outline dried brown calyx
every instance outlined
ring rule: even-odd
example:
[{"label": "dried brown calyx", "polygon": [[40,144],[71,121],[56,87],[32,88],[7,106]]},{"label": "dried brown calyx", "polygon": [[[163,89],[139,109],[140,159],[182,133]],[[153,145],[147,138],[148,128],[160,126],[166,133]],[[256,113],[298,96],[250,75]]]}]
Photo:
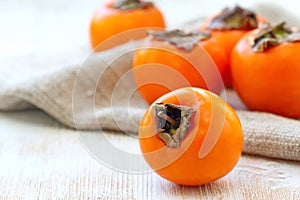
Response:
[{"label": "dried brown calyx", "polygon": [[180,147],[180,143],[185,137],[191,125],[191,118],[197,109],[187,106],[181,106],[170,104],[156,103],[153,107],[155,123],[157,135],[168,147],[178,148]]},{"label": "dried brown calyx", "polygon": [[136,0],[117,0],[115,4],[114,3],[113,8],[127,11],[128,10],[138,9],[138,8],[142,9],[146,8],[153,7],[153,4],[151,2]]},{"label": "dried brown calyx", "polygon": [[253,51],[256,52],[263,52],[267,50],[267,49],[278,45],[285,42],[295,42],[300,41],[300,34],[299,30],[285,27],[286,22],[283,22],[275,26],[269,25],[271,24],[266,24],[262,27],[260,28],[258,33],[252,39],[251,43]]},{"label": "dried brown calyx", "polygon": [[228,7],[222,10],[221,13],[212,19],[208,26],[208,29],[217,30],[250,30],[254,29],[258,27],[258,22],[255,13],[249,10],[240,7],[240,6],[236,5],[236,6],[232,8],[228,8]]},{"label": "dried brown calyx", "polygon": [[168,42],[169,43],[176,46],[177,48],[187,50],[185,51],[190,52],[199,41],[205,40],[211,37],[210,33],[206,31],[198,31],[186,33],[185,32],[181,30],[163,31],[157,31],[149,30],[148,33],[150,35],[155,39]]}]

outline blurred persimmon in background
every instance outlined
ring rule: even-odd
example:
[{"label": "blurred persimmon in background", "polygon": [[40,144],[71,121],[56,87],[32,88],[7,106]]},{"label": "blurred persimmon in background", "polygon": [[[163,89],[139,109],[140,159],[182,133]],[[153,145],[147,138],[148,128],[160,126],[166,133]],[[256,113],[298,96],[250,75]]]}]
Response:
[{"label": "blurred persimmon in background", "polygon": [[[91,20],[90,27],[90,40],[92,48],[97,51],[105,50],[129,41],[133,39],[138,39],[146,36],[146,29],[140,29],[143,28],[165,28],[165,22],[163,16],[161,12],[153,3],[144,1],[136,0],[111,0],[106,2],[96,9]],[[131,31],[126,35],[121,38],[120,37],[115,41],[109,41],[109,43],[103,45],[102,44],[100,48],[96,48],[99,44],[103,42],[107,39],[117,34],[124,32],[125,31]]]},{"label": "blurred persimmon in background", "polygon": [[257,28],[258,28],[259,24],[262,24],[267,22],[263,17],[250,10],[241,7],[237,5],[234,7],[229,7],[225,8],[219,13],[213,16],[206,19],[200,28],[200,30],[209,30],[220,45],[224,48],[227,58],[225,62],[226,68],[225,66],[224,84],[228,87],[232,87],[232,83],[230,61],[231,53],[233,48],[242,37],[248,32]]},{"label": "blurred persimmon in background", "polygon": [[226,56],[223,50],[217,43],[210,33],[198,31],[187,33],[180,30],[173,30],[171,31],[150,31],[148,36],[144,41],[140,48],[135,51],[133,61],[133,73],[135,82],[139,92],[146,101],[150,104],[155,100],[162,95],[178,88],[191,86],[208,89],[218,95],[223,87],[224,62]]}]

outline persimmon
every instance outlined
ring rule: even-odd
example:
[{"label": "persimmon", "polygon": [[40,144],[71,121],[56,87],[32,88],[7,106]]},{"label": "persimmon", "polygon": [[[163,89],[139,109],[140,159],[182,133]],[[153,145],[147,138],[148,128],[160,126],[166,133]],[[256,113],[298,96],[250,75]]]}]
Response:
[{"label": "persimmon", "polygon": [[149,104],[162,95],[178,88],[190,86],[204,88],[216,93],[217,95],[221,90],[223,85],[222,78],[224,71],[224,61],[226,58],[225,54],[222,48],[218,46],[214,39],[209,32],[200,32],[200,31],[188,33],[180,30],[173,30],[171,31],[150,31],[149,35],[139,49],[134,52],[133,65],[133,73],[135,82],[139,92]]},{"label": "persimmon", "polygon": [[226,7],[219,13],[214,16],[209,18],[205,20],[199,30],[210,30],[213,36],[217,41],[224,49],[227,57],[225,66],[224,84],[228,87],[232,87],[232,80],[231,75],[230,62],[231,52],[233,48],[242,37],[248,32],[257,28],[258,28],[259,24],[262,24],[267,22],[263,17],[250,10],[241,7],[237,5],[234,7]]},{"label": "persimmon", "polygon": [[222,99],[218,96],[206,90],[198,88],[187,87],[179,89],[164,95],[155,101],[147,110],[140,124],[139,133],[139,142],[141,151],[146,161],[153,170],[162,177],[178,184],[193,186],[209,183],[226,175],[235,167],[241,155],[243,144],[243,133],[240,121],[234,110]]},{"label": "persimmon", "polygon": [[[129,41],[129,40],[142,38],[146,36],[146,29],[138,29],[141,28],[165,28],[165,22],[163,16],[161,12],[153,3],[139,0],[111,0],[106,2],[102,5],[96,9],[91,20],[90,27],[90,39],[91,45],[95,51],[104,50]],[[99,48],[96,48],[99,44],[105,41],[109,38],[124,31],[132,30],[136,28],[136,31],[131,31],[129,35],[125,36],[122,38],[118,38],[118,41],[111,41],[107,44],[105,44]]]},{"label": "persimmon", "polygon": [[284,23],[274,26],[270,24],[249,33],[241,39],[235,48],[233,49],[231,61],[233,81],[234,87],[241,99],[249,109],[253,110],[269,112],[289,117],[296,118],[300,118],[300,59],[299,55],[300,49],[300,31],[294,28],[287,28]]}]

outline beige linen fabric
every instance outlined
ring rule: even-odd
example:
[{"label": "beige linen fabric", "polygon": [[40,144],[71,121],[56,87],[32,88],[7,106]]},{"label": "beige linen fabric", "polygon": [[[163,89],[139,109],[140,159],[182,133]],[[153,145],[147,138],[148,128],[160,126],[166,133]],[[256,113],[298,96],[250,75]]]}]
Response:
[{"label": "beige linen fabric", "polygon": [[[132,58],[132,51],[137,47],[137,42],[132,42],[101,53],[94,53],[89,56],[83,64],[77,65],[71,65],[64,67],[52,69],[37,73],[33,75],[27,74],[22,81],[9,81],[0,88],[0,109],[3,111],[11,111],[27,109],[38,108],[44,111],[65,125],[71,128],[85,130],[104,130],[125,131],[133,133],[137,133],[138,124],[146,109],[147,105],[135,90],[133,78],[130,73]],[[238,110],[240,106],[237,98],[233,91],[229,91],[227,94],[228,103],[229,101],[237,111],[243,126],[245,138],[244,152],[254,154],[278,158],[294,160],[300,161],[300,121],[289,119],[271,114]]]}]

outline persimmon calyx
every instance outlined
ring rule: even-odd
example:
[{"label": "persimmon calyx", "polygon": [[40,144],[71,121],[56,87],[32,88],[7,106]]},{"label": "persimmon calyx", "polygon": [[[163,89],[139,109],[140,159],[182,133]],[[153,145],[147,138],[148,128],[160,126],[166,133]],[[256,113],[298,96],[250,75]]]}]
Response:
[{"label": "persimmon calyx", "polygon": [[285,42],[295,42],[300,41],[300,34],[299,30],[285,27],[286,22],[282,22],[275,26],[269,25],[271,24],[266,24],[262,27],[260,28],[258,33],[252,38],[250,38],[251,40],[252,50],[255,52],[263,52],[267,50],[267,49],[278,45]]},{"label": "persimmon calyx", "polygon": [[153,7],[153,4],[151,2],[136,0],[117,0],[115,4],[114,3],[113,8],[122,10],[126,11],[140,8],[142,9],[144,8]]},{"label": "persimmon calyx", "polygon": [[258,27],[258,22],[255,13],[249,10],[243,8],[237,5],[235,7],[231,8],[228,7],[223,9],[220,14],[213,18],[209,24],[207,29],[216,30],[250,30],[254,29]]},{"label": "persimmon calyx", "polygon": [[190,52],[198,42],[205,40],[211,37],[211,34],[207,31],[199,31],[191,32],[187,33],[181,30],[164,31],[160,31],[148,30],[148,35],[152,36],[154,39],[168,42],[168,43],[176,46],[177,48],[187,50],[185,51]]},{"label": "persimmon calyx", "polygon": [[180,106],[173,104],[155,103],[152,108],[154,112],[155,125],[157,136],[169,147],[175,148],[179,148],[181,142],[186,136],[189,129],[191,125],[191,118],[197,109],[187,106]]}]

